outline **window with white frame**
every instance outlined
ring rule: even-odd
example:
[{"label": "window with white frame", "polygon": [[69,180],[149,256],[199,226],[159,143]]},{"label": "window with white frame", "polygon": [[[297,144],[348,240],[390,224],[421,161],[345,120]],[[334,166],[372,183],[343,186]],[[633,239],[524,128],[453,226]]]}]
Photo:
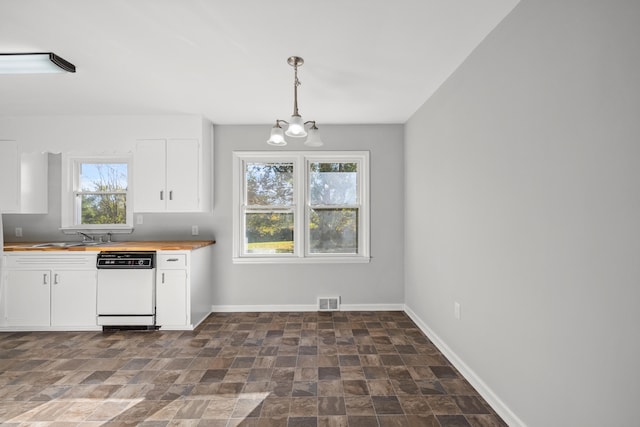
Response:
[{"label": "window with white frame", "polygon": [[369,193],[368,152],[234,152],[234,262],[240,263],[277,262],[369,262]]},{"label": "window with white frame", "polygon": [[131,179],[130,166],[130,159],[119,157],[72,157],[67,159],[67,180],[68,184],[63,207],[63,228],[98,229],[130,228],[132,224],[132,213],[130,205],[130,183]]}]

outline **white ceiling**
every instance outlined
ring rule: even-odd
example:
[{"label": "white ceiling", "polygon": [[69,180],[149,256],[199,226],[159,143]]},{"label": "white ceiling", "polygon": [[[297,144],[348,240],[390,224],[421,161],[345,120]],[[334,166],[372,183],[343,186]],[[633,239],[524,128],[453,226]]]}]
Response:
[{"label": "white ceiling", "polygon": [[293,99],[293,70],[285,60],[292,55],[302,56],[306,62],[299,70],[299,109],[304,119],[327,123],[404,123],[452,73],[492,29],[516,6],[517,0],[189,0],[0,0],[0,53],[52,51],[77,66],[76,74],[0,75],[0,115],[113,114],[200,114],[219,124],[266,124],[291,115]]}]

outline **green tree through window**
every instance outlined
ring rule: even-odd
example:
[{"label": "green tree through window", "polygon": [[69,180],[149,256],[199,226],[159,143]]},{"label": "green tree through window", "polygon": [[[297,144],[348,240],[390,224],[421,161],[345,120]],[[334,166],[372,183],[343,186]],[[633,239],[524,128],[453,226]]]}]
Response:
[{"label": "green tree through window", "polygon": [[126,163],[81,163],[79,169],[79,189],[75,194],[77,201],[78,224],[126,224],[127,217],[126,213],[128,182],[128,168]]},{"label": "green tree through window", "polygon": [[292,211],[293,203],[293,163],[251,163],[247,162],[245,171],[247,208],[245,212],[246,230],[246,253],[293,253],[293,240],[294,216]]},{"label": "green tree through window", "polygon": [[310,253],[349,253],[354,254],[358,252],[358,241],[357,237],[358,223],[358,210],[359,206],[357,182],[358,163],[331,163],[311,162],[309,166],[309,192],[310,216],[309,220],[310,246]]},{"label": "green tree through window", "polygon": [[369,153],[364,151],[237,151],[233,153],[233,212],[234,216],[233,239],[234,263],[293,263],[304,262],[319,263],[370,262],[369,174]]}]

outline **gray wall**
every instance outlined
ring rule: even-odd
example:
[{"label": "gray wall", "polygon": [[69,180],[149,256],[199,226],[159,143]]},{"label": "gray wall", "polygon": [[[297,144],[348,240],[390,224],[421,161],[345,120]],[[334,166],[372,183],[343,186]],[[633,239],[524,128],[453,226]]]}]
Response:
[{"label": "gray wall", "polygon": [[[516,417],[529,426],[638,426],[640,340],[638,330],[640,323],[640,119],[640,1],[537,1],[523,0],[432,98],[407,122],[405,145],[406,171],[406,303],[410,309]],[[462,304],[461,320],[454,319],[454,300]]]},{"label": "gray wall", "polygon": [[[402,308],[404,301],[403,251],[404,247],[403,134],[403,125],[322,126],[321,131],[326,150],[370,150],[371,172],[371,260],[370,264],[232,265],[232,150],[275,150],[266,144],[271,126],[260,126],[215,126],[214,161],[214,212],[191,214],[144,214],[142,225],[136,224],[133,235],[114,235],[114,240],[215,239],[217,243],[214,249],[214,304],[217,309],[285,309],[297,306],[315,306],[317,297],[340,295],[342,303],[353,308]],[[126,151],[140,134],[147,136],[155,121],[145,126],[141,132],[137,117],[108,118],[94,117],[67,117],[7,119],[1,129],[11,137],[25,143],[30,150],[83,151],[104,152],[108,140],[122,141],[120,150]],[[8,242],[31,241],[50,241],[70,239],[59,232],[60,220],[61,156],[51,153],[49,160],[49,213],[45,215],[3,214],[5,238]],[[176,124],[155,132],[160,135],[184,133],[181,118],[175,118]],[[126,124],[118,134],[106,135],[113,122]],[[200,236],[191,236],[191,225],[199,225]],[[14,227],[23,227],[23,238],[15,238]],[[285,147],[290,150],[305,149],[296,144]],[[63,138],[67,131],[72,137]],[[186,120],[190,127],[193,120]]]},{"label": "gray wall", "polygon": [[[270,126],[215,126],[215,203],[214,216],[216,240],[214,306],[259,306],[266,309],[290,305],[316,305],[316,297],[340,295],[344,305],[386,306],[395,305],[401,307],[404,302],[403,273],[403,126],[399,125],[324,126],[320,130],[325,145],[322,150],[369,150],[371,166],[371,262],[367,264],[240,265],[232,263],[232,151],[237,150],[276,150],[266,144]],[[304,150],[302,143],[291,143],[284,150]]]}]

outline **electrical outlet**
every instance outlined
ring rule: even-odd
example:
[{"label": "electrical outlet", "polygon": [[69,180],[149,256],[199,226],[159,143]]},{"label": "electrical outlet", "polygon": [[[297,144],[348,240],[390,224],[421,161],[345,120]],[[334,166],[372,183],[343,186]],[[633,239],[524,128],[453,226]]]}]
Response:
[{"label": "electrical outlet", "polygon": [[193,225],[192,228],[191,234],[194,236],[197,236],[199,234],[199,230],[197,225]]},{"label": "electrical outlet", "polygon": [[461,306],[459,302],[454,302],[454,317],[458,320],[462,319],[461,318]]},{"label": "electrical outlet", "polygon": [[139,214],[136,217],[136,224],[138,225],[142,225],[143,223],[143,215]]},{"label": "electrical outlet", "polygon": [[20,227],[16,227],[15,230],[15,236],[18,237],[22,237],[23,235],[23,229]]}]

